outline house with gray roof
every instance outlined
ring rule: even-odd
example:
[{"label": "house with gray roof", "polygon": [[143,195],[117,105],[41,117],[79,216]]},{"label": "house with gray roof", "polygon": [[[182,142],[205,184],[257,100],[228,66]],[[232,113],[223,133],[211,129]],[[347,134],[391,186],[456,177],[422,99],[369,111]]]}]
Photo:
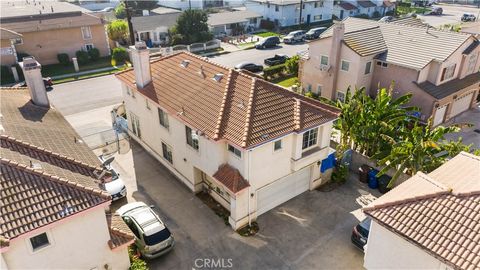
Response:
[{"label": "house with gray roof", "polygon": [[250,10],[235,10],[233,11],[226,11],[214,13],[208,15],[208,26],[215,36],[236,35],[241,34],[246,32],[250,32],[258,29],[262,15]]},{"label": "house with gray roof", "polygon": [[364,87],[371,96],[375,96],[379,86],[388,88],[392,84],[394,97],[412,93],[411,105],[419,108],[418,116],[426,123],[431,116],[434,127],[473,107],[478,100],[480,76],[480,47],[478,38],[471,34],[437,30],[420,24],[406,24],[402,21],[388,23],[350,17],[326,30],[319,39],[309,44],[308,55],[304,56],[300,64],[300,80],[305,91],[311,91],[331,100],[343,100],[349,87],[352,91]]},{"label": "house with gray roof", "polygon": [[167,44],[169,41],[168,30],[176,24],[177,19],[180,15],[182,11],[171,9],[162,8],[153,10],[152,12],[145,16],[132,17],[132,23],[135,35],[136,41],[143,41],[150,47],[155,45],[157,46]]},{"label": "house with gray roof", "polygon": [[344,0],[342,1],[335,1],[333,9],[333,14],[339,19],[343,19],[351,16],[366,15],[370,17],[380,16],[384,16],[389,11],[393,11],[394,5],[391,1],[387,0]]}]

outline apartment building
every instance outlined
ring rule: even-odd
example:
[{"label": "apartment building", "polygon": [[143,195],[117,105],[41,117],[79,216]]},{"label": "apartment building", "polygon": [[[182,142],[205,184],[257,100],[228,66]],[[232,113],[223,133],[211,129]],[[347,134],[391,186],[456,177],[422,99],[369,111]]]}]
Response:
[{"label": "apartment building", "polygon": [[324,21],[332,20],[333,1],[304,0],[300,6],[300,1],[288,0],[274,0],[270,1],[266,0],[249,0],[244,4],[247,9],[262,15],[263,19],[267,19],[274,22],[278,27],[284,27],[307,23],[318,23]]},{"label": "apartment building", "polygon": [[163,57],[150,63],[147,49],[144,44],[138,43],[130,48],[134,69],[121,72],[116,75],[122,84],[128,119],[129,134],[173,173],[193,192],[208,190],[213,198],[230,211],[229,222],[234,229],[239,228],[276,206],[310,189],[314,189],[328,178],[328,171],[320,171],[321,162],[333,151],[329,146],[332,125],[339,113],[338,109],[291,92],[249,73],[230,69],[189,53],[182,52]]},{"label": "apartment building", "polygon": [[79,50],[83,50],[87,51],[93,48],[97,48],[102,56],[110,55],[110,49],[104,25],[104,21],[100,18],[88,13],[89,11],[78,6],[66,2],[46,1],[0,1],[0,11],[1,15],[0,19],[1,27],[6,30],[22,36],[12,37],[2,35],[2,54],[1,65],[12,65],[12,59],[17,60],[17,54],[21,53],[33,56],[42,64],[47,64],[58,63],[57,54],[62,53],[66,53],[71,57],[75,57],[75,52]]},{"label": "apartment building", "polygon": [[332,100],[343,99],[348,88],[353,91],[357,88],[365,87],[370,96],[375,96],[378,87],[388,87],[394,82],[394,96],[398,96],[413,92],[411,105],[419,107],[421,120],[426,121],[429,117],[433,117],[433,125],[438,125],[473,107],[478,97],[480,79],[479,40],[471,34],[436,30],[428,27],[399,23],[385,23],[355,18],[348,18],[325,31],[319,40],[310,43],[308,55],[303,58],[300,64],[300,79],[305,90],[313,92]]}]

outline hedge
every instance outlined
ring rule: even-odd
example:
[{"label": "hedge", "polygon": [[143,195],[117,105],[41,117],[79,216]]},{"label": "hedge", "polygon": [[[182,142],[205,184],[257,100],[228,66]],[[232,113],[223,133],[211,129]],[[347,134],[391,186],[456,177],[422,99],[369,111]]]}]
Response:
[{"label": "hedge", "polygon": [[87,52],[85,51],[80,50],[78,51],[77,51],[75,55],[76,55],[77,60],[79,64],[84,64],[88,63],[89,59],[89,56]]},{"label": "hedge", "polygon": [[65,53],[59,53],[61,54],[57,54],[57,58],[59,62],[60,63],[66,66],[69,65],[70,61],[69,55]]},{"label": "hedge", "polygon": [[113,59],[118,63],[116,64],[123,63],[127,60],[128,60],[128,53],[125,48],[119,47],[115,48],[114,47],[112,54],[112,59]]},{"label": "hedge", "polygon": [[275,78],[280,76],[284,73],[286,68],[285,64],[279,64],[281,65],[277,65],[265,68],[263,71],[264,75],[263,73],[264,78],[268,80],[269,79]]},{"label": "hedge", "polygon": [[94,61],[98,60],[100,57],[100,53],[98,49],[97,48],[93,48],[88,51],[88,54],[91,60]]}]

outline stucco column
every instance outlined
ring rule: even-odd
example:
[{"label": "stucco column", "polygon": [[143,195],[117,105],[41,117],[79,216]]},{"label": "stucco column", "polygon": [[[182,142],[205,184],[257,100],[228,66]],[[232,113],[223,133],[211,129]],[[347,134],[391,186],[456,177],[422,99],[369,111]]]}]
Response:
[{"label": "stucco column", "polygon": [[14,77],[15,82],[19,82],[19,76],[17,70],[15,66],[12,66],[11,69],[12,73]]},{"label": "stucco column", "polygon": [[73,60],[72,61],[74,65],[75,72],[79,72],[79,68],[78,61],[76,57],[75,57],[71,59]]}]

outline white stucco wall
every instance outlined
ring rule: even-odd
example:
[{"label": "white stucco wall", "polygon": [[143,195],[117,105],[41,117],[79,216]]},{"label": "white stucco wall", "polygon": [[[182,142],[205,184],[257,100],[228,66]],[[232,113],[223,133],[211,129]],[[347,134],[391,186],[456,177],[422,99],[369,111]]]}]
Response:
[{"label": "white stucco wall", "polygon": [[[17,239],[11,241],[8,250],[1,255],[9,269],[106,269],[104,265],[108,265],[108,269],[127,269],[130,265],[129,259],[126,247],[113,252],[108,245],[110,238],[104,208],[97,208],[83,215],[73,217],[69,220],[44,230],[39,230],[37,234]],[[49,238],[50,245],[35,252],[32,250],[29,238],[42,233],[46,232]]]},{"label": "white stucco wall", "polygon": [[450,269],[444,264],[418,247],[414,245],[397,235],[388,230],[374,221],[372,221],[368,240],[367,248],[364,259],[364,267],[367,269],[441,269],[443,270]]}]

